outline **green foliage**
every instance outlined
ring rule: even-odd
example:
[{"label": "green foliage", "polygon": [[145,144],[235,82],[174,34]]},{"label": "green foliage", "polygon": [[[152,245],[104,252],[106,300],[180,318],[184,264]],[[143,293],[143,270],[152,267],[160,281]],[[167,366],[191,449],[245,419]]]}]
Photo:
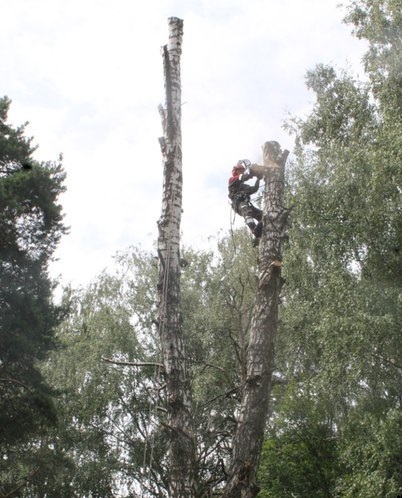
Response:
[{"label": "green foliage", "polygon": [[263,449],[261,466],[260,470],[262,490],[260,496],[264,498],[278,498],[314,496],[319,498],[332,496],[332,485],[340,469],[337,464],[338,452],[338,441],[334,434],[333,420],[329,415],[325,400],[318,401],[314,396],[309,397],[302,391],[295,381],[285,388],[281,386],[275,387],[274,394],[276,403],[280,404],[281,410],[276,414]]},{"label": "green foliage", "polygon": [[[58,203],[58,196],[64,189],[63,185],[64,175],[61,164],[47,163],[40,164],[29,158],[34,150],[29,139],[24,137],[24,126],[14,129],[6,123],[10,101],[4,97],[0,102],[0,355],[0,493],[5,493],[16,486],[20,481],[39,473],[44,462],[41,441],[47,434],[50,426],[56,422],[56,413],[51,389],[45,381],[38,367],[38,361],[44,360],[50,350],[55,346],[54,331],[62,316],[62,309],[52,303],[53,285],[47,274],[47,265],[57,244],[65,230],[62,221],[61,207]],[[25,166],[29,160],[30,167]]]},{"label": "green foliage", "polygon": [[[118,256],[118,273],[114,275],[103,274],[85,289],[72,290],[68,289],[64,298],[70,306],[70,314],[59,329],[59,337],[62,348],[51,357],[45,368],[48,378],[61,393],[59,400],[59,428],[55,435],[58,445],[77,465],[66,479],[70,484],[71,496],[93,496],[97,497],[124,496],[118,489],[128,489],[130,496],[138,491],[138,481],[154,490],[163,485],[166,464],[163,460],[163,445],[159,443],[164,437],[157,418],[158,389],[160,382],[159,371],[153,366],[140,367],[121,365],[120,362],[157,362],[157,340],[152,323],[155,311],[155,261],[151,256],[135,250],[129,254]],[[152,452],[156,459],[148,472]],[[119,364],[107,363],[106,358]]]},{"label": "green foliage", "polygon": [[[321,64],[307,74],[307,85],[317,100],[308,117],[291,121],[287,127],[296,137],[295,160],[288,166],[288,206],[294,206],[283,268],[285,278],[276,351],[272,409],[260,466],[261,497],[396,498],[401,492],[401,1],[393,0],[354,0],[345,20],[353,25],[356,35],[370,42],[364,62],[368,80],[359,83],[347,73]],[[59,322],[60,310],[51,304],[46,265],[64,229],[56,199],[62,188],[63,173],[59,165],[34,163],[30,170],[20,168],[34,150],[22,127],[15,130],[5,124],[9,102],[2,98],[0,129],[0,215],[2,271],[0,275],[0,374],[7,382],[0,380],[0,435],[7,453],[0,466],[4,494],[22,482],[20,496],[91,497],[133,497],[145,490],[149,496],[164,496],[167,488],[166,425],[157,327],[157,260],[136,248],[117,256],[117,273],[102,275],[85,289],[66,290],[63,303],[70,311],[58,328],[58,347],[49,358],[46,353],[56,344],[53,329]],[[193,392],[193,413],[198,455],[199,497],[221,492],[234,436],[242,387],[246,377],[246,351],[257,276],[257,253],[245,231],[240,230],[221,239],[215,252],[185,248],[182,252],[181,294],[184,336]],[[49,383],[61,395],[53,404]],[[58,425],[52,432],[48,425],[56,419]],[[42,359],[42,373],[37,368],[37,361]]]},{"label": "green foliage", "polygon": [[385,411],[381,417],[374,413],[368,407],[365,411],[359,408],[351,411],[348,423],[344,426],[341,441],[340,456],[341,464],[345,469],[343,476],[336,485],[336,489],[340,496],[347,498],[369,498],[373,497],[388,498],[397,498],[401,493],[400,485],[401,481],[401,410],[397,408],[391,408]]},{"label": "green foliage", "polygon": [[[157,261],[152,255],[134,248],[117,257],[116,273],[102,275],[85,289],[67,290],[65,297],[70,312],[60,327],[58,336],[61,348],[54,353],[44,366],[47,378],[61,393],[58,404],[59,426],[54,436],[54,443],[73,462],[78,462],[78,466],[69,469],[62,482],[68,484],[72,496],[125,496],[123,489],[136,494],[142,485],[154,496],[160,496],[167,487],[166,434],[161,372],[154,365],[137,367],[105,362],[103,357],[118,362],[156,363],[160,361],[157,329],[155,323],[157,316]],[[193,410],[199,460],[198,475],[202,492],[209,491],[224,479],[223,462],[227,463],[231,439],[236,423],[236,411],[244,372],[243,361],[246,347],[253,287],[256,282],[256,250],[251,247],[249,236],[243,230],[219,241],[219,251],[215,253],[184,249],[181,279],[181,302],[184,319],[183,330],[187,345],[187,355],[194,391]]]},{"label": "green foliage", "polygon": [[[240,230],[218,240],[218,249],[215,253],[199,254],[204,265],[198,265],[194,258],[184,271],[182,281],[182,296],[184,313],[184,323],[189,353],[194,360],[192,365],[193,385],[193,413],[196,432],[199,461],[198,473],[201,492],[208,492],[225,480],[224,468],[229,462],[232,437],[236,427],[238,406],[241,396],[241,388],[246,376],[246,354],[256,278],[257,250],[252,248],[249,236],[244,230]],[[192,283],[192,287],[186,285],[188,280]],[[199,289],[201,298],[197,299]]]},{"label": "green foliage", "polygon": [[19,127],[15,128],[7,124],[8,112],[12,101],[6,97],[4,97],[0,99],[0,150],[1,152],[0,161],[2,169],[6,166],[28,160],[36,148],[31,145],[32,139],[25,136],[25,127],[27,123]]},{"label": "green foliage", "polygon": [[[367,38],[370,44],[364,65],[369,79],[366,83],[356,81],[345,72],[337,73],[333,68],[320,65],[307,74],[307,85],[316,94],[314,109],[305,120],[296,119],[287,125],[296,137],[296,159],[289,167],[289,204],[294,206],[289,246],[285,253],[284,272],[286,279],[284,290],[281,327],[277,348],[277,367],[290,382],[281,394],[277,394],[271,430],[264,451],[261,468],[262,496],[289,496],[392,497],[401,495],[401,188],[401,62],[401,3],[386,1],[357,1],[352,5],[348,20],[354,24],[358,36]],[[301,423],[301,414],[294,410],[294,404],[306,413],[307,423]],[[307,454],[306,440],[317,453]],[[320,456],[325,446],[331,452]]]},{"label": "green foliage", "polygon": [[349,12],[344,21],[353,26],[355,35],[361,39],[366,39],[370,44],[369,49],[364,59],[364,65],[366,72],[370,79],[373,93],[385,120],[393,123],[399,121],[401,124],[402,92],[402,0],[359,0],[351,3]]}]

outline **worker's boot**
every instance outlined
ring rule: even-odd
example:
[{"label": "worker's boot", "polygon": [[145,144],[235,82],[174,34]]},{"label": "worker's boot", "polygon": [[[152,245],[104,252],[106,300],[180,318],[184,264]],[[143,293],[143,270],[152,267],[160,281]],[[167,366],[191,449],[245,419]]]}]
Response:
[{"label": "worker's boot", "polygon": [[246,223],[247,225],[253,234],[254,234],[256,227],[256,226],[255,222],[251,219],[252,220],[246,221]]},{"label": "worker's boot", "polygon": [[256,238],[260,238],[262,234],[262,227],[263,229],[262,221],[259,221],[255,228],[253,232]]}]

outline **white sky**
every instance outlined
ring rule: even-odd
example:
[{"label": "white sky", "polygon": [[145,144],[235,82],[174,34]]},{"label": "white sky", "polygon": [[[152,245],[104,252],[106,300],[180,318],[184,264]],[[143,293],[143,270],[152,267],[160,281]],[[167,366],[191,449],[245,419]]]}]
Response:
[{"label": "white sky", "polygon": [[[337,7],[340,0],[153,0],[147,2],[132,0],[1,0],[0,56],[0,96],[7,95],[12,101],[8,122],[16,126],[29,121],[27,131],[39,146],[35,157],[40,160],[56,160],[61,151],[67,176],[67,192],[61,199],[71,234],[64,237],[56,254],[59,260],[52,265],[53,276],[60,275],[64,283],[86,284],[103,269],[112,264],[112,255],[132,245],[140,245],[145,249],[155,248],[162,190],[162,161],[158,140],[162,132],[157,106],[165,101],[160,47],[168,43],[168,17],[175,16],[184,20],[184,35],[182,48],[183,154],[184,180],[182,242],[201,249],[209,245],[209,237],[229,229],[232,218],[227,197],[227,181],[232,167],[241,157],[260,162],[263,142],[275,139],[292,151],[293,141],[281,128],[288,114],[303,116],[310,108],[314,97],[305,87],[305,72],[320,62],[350,68],[353,76],[360,72],[360,58],[366,46],[351,35],[351,27],[341,23],[346,9]],[[235,228],[244,222],[236,216]]]}]

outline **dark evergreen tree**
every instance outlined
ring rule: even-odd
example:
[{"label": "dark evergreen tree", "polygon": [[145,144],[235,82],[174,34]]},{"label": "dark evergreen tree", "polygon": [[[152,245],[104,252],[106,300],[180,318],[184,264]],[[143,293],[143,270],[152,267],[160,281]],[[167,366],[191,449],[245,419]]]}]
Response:
[{"label": "dark evergreen tree", "polygon": [[44,380],[38,365],[55,345],[54,331],[62,316],[62,309],[52,301],[53,284],[48,275],[48,264],[59,240],[66,230],[63,224],[61,207],[58,203],[58,195],[64,191],[63,183],[64,177],[61,163],[40,163],[31,158],[35,148],[32,144],[32,139],[25,136],[25,125],[15,128],[6,123],[10,102],[7,97],[0,99],[0,449],[0,495],[7,495],[14,489],[18,489],[42,470],[40,453],[47,453],[48,449],[42,438],[56,418],[51,389]]}]

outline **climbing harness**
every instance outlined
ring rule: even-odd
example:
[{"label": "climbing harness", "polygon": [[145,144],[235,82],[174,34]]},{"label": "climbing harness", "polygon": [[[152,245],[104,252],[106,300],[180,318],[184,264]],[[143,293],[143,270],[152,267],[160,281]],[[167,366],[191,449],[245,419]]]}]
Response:
[{"label": "climbing harness", "polygon": [[[231,191],[227,194],[230,200],[231,211],[230,216],[230,231],[233,242],[235,246],[235,240],[233,232],[233,225],[235,221],[236,214],[240,214],[240,207],[245,205],[253,211],[260,211],[262,214],[262,210],[254,205],[250,199],[250,195],[243,191],[239,191],[235,193]],[[258,245],[260,234],[252,240],[254,246]],[[260,190],[264,189],[265,184],[261,185]],[[261,199],[261,194],[257,199],[257,200]],[[249,226],[245,220],[245,225]],[[236,252],[236,247],[233,248]],[[233,216],[231,215],[233,210]]]}]

